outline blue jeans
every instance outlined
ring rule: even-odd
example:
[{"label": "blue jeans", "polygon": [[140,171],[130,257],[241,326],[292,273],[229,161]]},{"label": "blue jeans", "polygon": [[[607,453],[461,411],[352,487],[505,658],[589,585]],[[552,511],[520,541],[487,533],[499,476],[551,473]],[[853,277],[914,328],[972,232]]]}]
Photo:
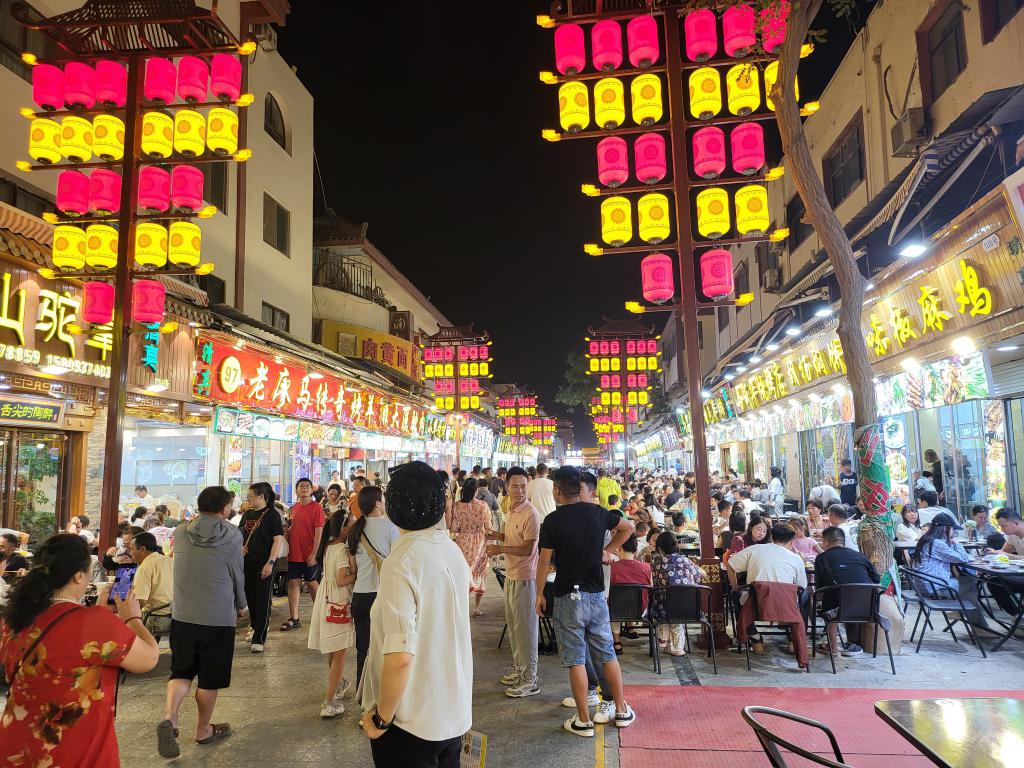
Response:
[{"label": "blue jeans", "polygon": [[560,649],[560,658],[564,668],[586,665],[588,645],[593,663],[596,668],[617,658],[614,652],[607,602],[603,591],[594,593],[584,592],[580,593],[581,600],[573,600],[570,595],[555,596],[553,615],[556,635]]}]

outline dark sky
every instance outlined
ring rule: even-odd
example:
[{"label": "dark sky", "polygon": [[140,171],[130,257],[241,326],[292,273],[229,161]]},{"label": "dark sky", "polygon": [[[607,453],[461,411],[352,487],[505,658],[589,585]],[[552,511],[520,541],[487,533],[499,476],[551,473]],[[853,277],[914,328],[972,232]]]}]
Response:
[{"label": "dark sky", "polygon": [[[548,10],[546,2],[486,3],[394,1],[388,3],[294,2],[286,26],[279,30],[279,49],[316,99],[315,144],[329,206],[353,221],[369,221],[368,237],[451,321],[489,331],[494,340],[495,380],[534,389],[548,409],[563,415],[554,403],[568,351],[581,348],[588,324],[600,325],[602,316],[624,317],[623,301],[640,298],[639,255],[586,257],[582,243],[599,241],[599,201],[580,195],[581,182],[597,182],[593,141],[549,143],[539,138],[542,127],[557,127],[557,87],[540,84],[537,72],[554,69],[552,31],[536,27],[534,14]],[[801,93],[818,93],[850,41],[849,30],[833,22],[832,45],[818,47],[813,65],[801,67]],[[585,420],[577,417],[577,438],[589,433]],[[316,191],[317,214],[323,210],[323,197]]]}]

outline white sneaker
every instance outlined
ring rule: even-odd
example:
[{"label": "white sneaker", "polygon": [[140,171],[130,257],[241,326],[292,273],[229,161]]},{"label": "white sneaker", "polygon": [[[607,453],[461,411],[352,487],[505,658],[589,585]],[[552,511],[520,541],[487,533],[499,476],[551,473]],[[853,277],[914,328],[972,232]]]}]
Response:
[{"label": "white sneaker", "polygon": [[334,697],[334,701],[338,702],[345,696],[352,686],[352,681],[342,678],[339,684]]},{"label": "white sneaker", "polygon": [[522,675],[521,671],[515,668],[500,679],[500,684],[506,686],[513,686],[519,683]]},{"label": "white sneaker", "polygon": [[252,643],[250,649],[251,653],[263,653],[264,649],[264,645],[262,644]]},{"label": "white sneaker", "polygon": [[320,718],[331,718],[344,713],[345,709],[343,704],[336,700],[331,700],[333,701],[324,702],[320,711]]},{"label": "white sneaker", "polygon": [[593,722],[587,723],[581,723],[578,718],[578,714],[565,721],[563,726],[566,731],[582,737],[593,737],[595,733]]},{"label": "white sneaker", "polygon": [[529,682],[521,678],[517,684],[505,690],[505,695],[511,698],[521,698],[536,695],[540,693],[540,689],[536,680]]},{"label": "white sneaker", "polygon": [[613,701],[601,701],[598,705],[593,717],[594,722],[600,724],[605,724],[611,722],[615,714],[615,705]]},{"label": "white sneaker", "polygon": [[627,727],[635,722],[636,717],[632,707],[627,704],[626,711],[625,713],[617,712],[614,713],[614,725],[620,728]]},{"label": "white sneaker", "polygon": [[[600,699],[596,691],[589,691],[587,697],[587,706],[596,706],[600,703]],[[575,709],[577,705],[574,698],[570,695],[562,700],[562,706]]]}]

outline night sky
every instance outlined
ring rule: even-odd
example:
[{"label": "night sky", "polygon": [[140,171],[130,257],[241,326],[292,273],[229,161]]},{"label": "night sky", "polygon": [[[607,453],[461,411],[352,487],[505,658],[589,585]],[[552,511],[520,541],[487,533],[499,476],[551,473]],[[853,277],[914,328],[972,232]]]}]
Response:
[{"label": "night sky", "polygon": [[[588,325],[600,325],[602,317],[623,318],[625,299],[640,299],[639,255],[588,257],[581,244],[599,241],[599,202],[578,192],[581,182],[596,182],[595,141],[548,143],[539,138],[542,127],[558,128],[556,86],[543,86],[536,73],[554,69],[552,31],[536,27],[534,14],[547,12],[547,3],[398,2],[389,3],[297,2],[279,34],[279,50],[316,99],[315,146],[329,206],[354,222],[369,221],[368,238],[455,324],[473,323],[494,338],[495,382],[513,382],[536,391],[549,411],[564,415],[554,402],[568,351],[581,348]],[[852,37],[846,23],[825,20],[831,37],[801,69],[801,93],[817,97]],[[577,438],[590,441],[586,421],[577,414]],[[324,211],[324,197],[316,189],[316,214]]]}]

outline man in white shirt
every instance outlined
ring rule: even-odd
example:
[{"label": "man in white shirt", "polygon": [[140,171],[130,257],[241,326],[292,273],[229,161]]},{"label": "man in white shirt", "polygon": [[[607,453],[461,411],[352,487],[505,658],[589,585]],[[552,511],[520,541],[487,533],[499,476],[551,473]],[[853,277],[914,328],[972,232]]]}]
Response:
[{"label": "man in white shirt", "polygon": [[777,524],[772,526],[772,535],[773,543],[760,544],[746,547],[739,552],[732,554],[728,561],[728,573],[730,582],[735,590],[739,587],[738,574],[746,572],[746,584],[757,582],[771,582],[793,584],[806,589],[807,585],[806,567],[804,561],[793,549],[794,531],[788,526]]},{"label": "man in white shirt", "polygon": [[996,521],[999,528],[1005,537],[1005,544],[1001,551],[1007,555],[1008,559],[1015,560],[1024,559],[1024,522],[1019,512],[1009,508],[1003,508],[996,512]]},{"label": "man in white shirt", "polygon": [[785,496],[785,491],[781,478],[782,472],[780,468],[776,467],[771,467],[771,479],[768,485],[765,498],[761,499],[765,504],[766,508],[773,516],[778,517],[782,515],[784,510]]},{"label": "man in white shirt", "polygon": [[809,494],[809,499],[817,500],[821,502],[823,508],[827,509],[830,505],[842,503],[841,497],[838,491],[833,487],[827,484],[823,484],[812,488]]},{"label": "man in white shirt", "polygon": [[133,501],[137,507],[141,506],[146,508],[151,511],[155,510],[158,501],[153,496],[149,494],[147,487],[144,485],[138,485],[135,489],[136,497]]},{"label": "man in white shirt", "polygon": [[746,489],[739,490],[740,501],[742,504],[743,510],[749,519],[750,515],[755,514],[759,515],[763,513],[763,507],[760,502],[754,499],[751,492]]},{"label": "man in white shirt", "polygon": [[830,525],[838,527],[843,530],[845,537],[845,546],[859,552],[858,537],[858,532],[859,524],[855,521],[851,519],[851,514],[849,508],[841,504],[837,503],[828,507],[828,518]]},{"label": "man in white shirt", "polygon": [[949,514],[956,521],[957,515],[947,508],[939,505],[937,495],[934,491],[924,491],[919,494],[918,507],[919,523],[922,527],[930,525],[935,516],[941,513]]},{"label": "man in white shirt", "polygon": [[392,469],[386,493],[386,513],[402,533],[381,566],[379,590],[371,612],[371,640],[361,683],[362,727],[369,738],[375,767],[384,768],[401,765],[433,765],[442,768],[459,768],[461,740],[472,724],[473,652],[469,619],[470,570],[459,548],[437,524],[444,518],[445,490],[440,476],[427,464],[416,461]]},{"label": "man in white shirt", "polygon": [[548,467],[542,463],[537,466],[537,476],[529,483],[527,491],[527,498],[540,514],[542,518],[554,511],[556,506],[553,494],[553,482],[547,477]]}]

